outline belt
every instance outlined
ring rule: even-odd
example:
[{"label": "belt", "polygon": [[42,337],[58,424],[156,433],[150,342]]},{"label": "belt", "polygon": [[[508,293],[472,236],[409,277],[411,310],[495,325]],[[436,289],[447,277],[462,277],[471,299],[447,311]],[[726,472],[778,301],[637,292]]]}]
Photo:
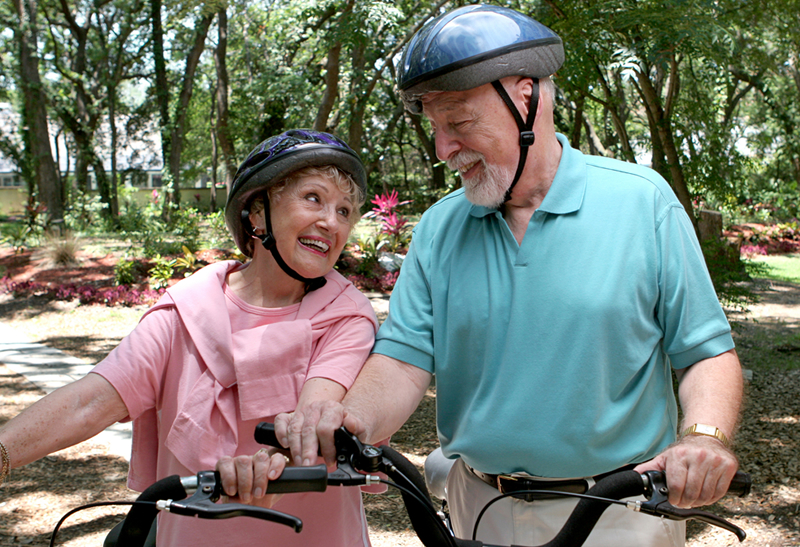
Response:
[{"label": "belt", "polygon": [[[480,472],[465,463],[468,470],[478,478],[503,494],[511,494],[513,498],[521,499],[525,501],[562,499],[566,497],[556,492],[584,494],[590,487],[588,479],[597,482],[608,476],[621,471],[632,470],[637,464],[630,464],[609,472],[586,478],[560,479],[540,479],[507,475],[499,475]],[[545,493],[535,493],[515,494],[513,493],[527,490],[541,490],[555,492],[551,494]]]}]

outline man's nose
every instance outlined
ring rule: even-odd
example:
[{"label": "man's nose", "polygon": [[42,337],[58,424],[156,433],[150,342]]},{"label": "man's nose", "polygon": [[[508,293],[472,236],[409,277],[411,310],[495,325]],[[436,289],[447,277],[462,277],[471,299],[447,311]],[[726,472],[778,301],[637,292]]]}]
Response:
[{"label": "man's nose", "polygon": [[434,136],[435,138],[436,153],[439,160],[446,161],[449,159],[461,149],[461,144],[459,140],[449,132],[443,129],[437,129]]}]

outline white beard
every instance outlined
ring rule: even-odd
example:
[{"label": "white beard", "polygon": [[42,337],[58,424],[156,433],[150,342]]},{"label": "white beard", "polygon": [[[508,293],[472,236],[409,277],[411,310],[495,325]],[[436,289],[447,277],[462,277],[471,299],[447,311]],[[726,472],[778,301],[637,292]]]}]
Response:
[{"label": "white beard", "polygon": [[447,161],[448,169],[457,170],[478,161],[482,164],[482,172],[468,179],[461,177],[467,199],[473,204],[495,209],[499,208],[504,202],[505,194],[513,179],[514,174],[512,170],[498,166],[488,164],[482,154],[470,150],[466,150]]}]

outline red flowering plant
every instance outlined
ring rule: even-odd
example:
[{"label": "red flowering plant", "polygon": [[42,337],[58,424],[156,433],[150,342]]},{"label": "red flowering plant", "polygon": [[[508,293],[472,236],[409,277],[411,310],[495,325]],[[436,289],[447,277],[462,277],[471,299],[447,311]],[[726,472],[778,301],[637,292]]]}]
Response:
[{"label": "red flowering plant", "polygon": [[411,226],[407,218],[399,214],[395,209],[412,202],[411,200],[400,201],[396,190],[376,196],[371,201],[375,206],[361,218],[377,220],[378,228],[357,236],[355,242],[346,248],[336,266],[338,270],[362,290],[386,292],[391,291],[399,273],[399,268],[411,238]]},{"label": "red flowering plant", "polygon": [[50,286],[30,281],[14,282],[6,275],[0,281],[0,292],[11,293],[16,298],[22,298],[35,295],[48,297],[58,301],[71,301],[76,299],[82,304],[96,304],[108,306],[118,305],[122,306],[153,305],[163,293],[164,289],[158,290],[146,289],[142,290],[122,285],[111,288],[103,289],[88,285],[65,284],[54,286]]},{"label": "red flowering plant", "polygon": [[410,227],[406,218],[397,214],[396,208],[413,202],[410,199],[400,202],[397,190],[393,190],[388,194],[376,195],[371,201],[375,206],[371,211],[365,214],[362,218],[376,218],[381,224],[381,234],[389,235],[389,239],[383,238],[379,246],[391,252],[403,252],[410,242]]}]

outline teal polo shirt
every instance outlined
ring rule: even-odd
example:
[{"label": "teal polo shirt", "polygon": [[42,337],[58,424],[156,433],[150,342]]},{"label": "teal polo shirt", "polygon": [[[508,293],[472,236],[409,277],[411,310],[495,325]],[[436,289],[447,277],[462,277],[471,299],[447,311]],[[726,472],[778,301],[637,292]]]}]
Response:
[{"label": "teal polo shirt", "polygon": [[437,389],[437,427],[443,452],[487,473],[525,472],[548,477],[589,476],[652,458],[675,440],[678,416],[669,367],[682,368],[734,348],[729,325],[717,299],[690,220],[667,183],[651,169],[606,158],[586,156],[570,147],[564,135],[558,135],[563,151],[556,177],[540,208],[534,214],[519,246],[500,212],[468,203],[461,189],[439,201],[421,217],[390,302],[390,314],[380,329],[374,350],[435,374]]}]

